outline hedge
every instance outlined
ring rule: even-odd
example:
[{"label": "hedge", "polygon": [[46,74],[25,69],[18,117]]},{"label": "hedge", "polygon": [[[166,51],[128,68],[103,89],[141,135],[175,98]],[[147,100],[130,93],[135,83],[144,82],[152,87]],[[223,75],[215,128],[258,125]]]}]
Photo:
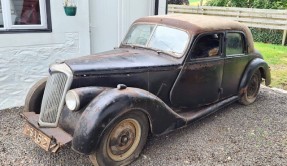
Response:
[{"label": "hedge", "polygon": [[259,42],[275,44],[281,44],[283,35],[283,31],[281,30],[264,29],[258,28],[250,28],[251,31],[254,39],[254,41]]}]

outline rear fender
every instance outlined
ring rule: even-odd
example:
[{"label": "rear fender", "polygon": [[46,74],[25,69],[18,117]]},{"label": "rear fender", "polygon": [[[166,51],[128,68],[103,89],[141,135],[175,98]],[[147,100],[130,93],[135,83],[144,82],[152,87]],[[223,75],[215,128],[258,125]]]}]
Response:
[{"label": "rear fender", "polygon": [[141,111],[146,114],[149,120],[150,124],[151,132],[156,135],[164,134],[177,128],[184,126],[186,124],[186,120],[181,117],[173,111],[163,102],[159,98],[152,94],[144,90],[136,88],[127,88],[122,90],[114,89],[106,90],[95,98],[87,107],[83,113],[75,129],[72,144],[72,148],[78,152],[84,154],[88,154],[92,153],[96,149],[97,149],[102,135],[107,127],[112,124],[115,119],[126,113],[130,111],[136,110]]},{"label": "rear fender", "polygon": [[270,85],[271,81],[271,77],[270,70],[268,65],[263,59],[259,58],[255,58],[250,62],[245,70],[245,71],[241,80],[240,87],[239,86],[240,94],[243,94],[246,90],[248,83],[250,80],[253,74],[258,70],[260,71],[261,75],[261,77],[265,79],[265,84],[266,86]]}]

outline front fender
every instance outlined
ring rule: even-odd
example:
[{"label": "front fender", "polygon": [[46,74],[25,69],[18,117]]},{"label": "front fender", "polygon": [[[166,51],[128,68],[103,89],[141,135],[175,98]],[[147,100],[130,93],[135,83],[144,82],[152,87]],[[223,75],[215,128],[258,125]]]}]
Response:
[{"label": "front fender", "polygon": [[41,79],[31,87],[26,97],[25,101],[25,105],[23,111],[24,112],[34,112],[38,114],[39,114],[41,109],[41,105],[45,88],[47,80],[47,77]]},{"label": "front fender", "polygon": [[241,80],[240,86],[239,88],[241,93],[243,93],[243,90],[246,89],[247,86],[249,81],[254,73],[258,70],[260,71],[262,78],[266,79],[265,80],[265,85],[267,86],[271,84],[271,77],[270,70],[268,65],[263,59],[259,58],[255,58],[250,62],[245,70],[245,71]]},{"label": "front fender", "polygon": [[74,131],[79,120],[83,111],[84,111],[87,105],[97,96],[105,90],[109,88],[103,87],[80,87],[82,88],[71,89],[71,91],[73,91],[78,95],[80,103],[79,109],[75,111],[71,111],[66,107],[68,106],[64,106],[63,111],[62,109],[61,115],[59,119],[59,126],[65,130],[67,132],[72,135],[73,135]]},{"label": "front fender", "polygon": [[138,110],[144,112],[147,116],[150,122],[151,128],[151,132],[156,135],[163,134],[185,125],[186,124],[186,120],[177,114],[156,96],[144,90],[136,88],[128,88],[124,89],[114,89],[106,90],[95,98],[88,106],[82,115],[78,123],[74,132],[72,143],[72,148],[80,153],[89,154],[93,151],[98,148],[101,137],[105,131],[106,128],[118,117],[129,111]]}]

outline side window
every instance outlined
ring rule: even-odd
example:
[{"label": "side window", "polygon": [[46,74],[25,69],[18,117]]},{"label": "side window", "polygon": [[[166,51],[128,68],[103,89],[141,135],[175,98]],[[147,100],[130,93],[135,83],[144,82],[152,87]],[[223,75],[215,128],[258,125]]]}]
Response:
[{"label": "side window", "polygon": [[235,33],[231,32],[233,33],[227,33],[226,46],[226,54],[227,56],[239,54],[244,54],[244,44],[243,37],[241,33]]},{"label": "side window", "polygon": [[220,45],[221,41],[220,39],[222,38],[222,34],[209,34],[207,35],[201,36],[197,41],[194,48],[193,49],[192,54],[192,58],[200,58],[211,57],[220,56]]}]

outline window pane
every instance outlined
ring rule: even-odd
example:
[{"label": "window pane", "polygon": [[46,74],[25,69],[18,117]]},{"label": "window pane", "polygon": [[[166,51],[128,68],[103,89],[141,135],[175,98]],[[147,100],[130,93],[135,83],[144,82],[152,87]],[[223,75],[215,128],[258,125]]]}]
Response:
[{"label": "window pane", "polygon": [[158,26],[155,31],[152,37],[148,47],[149,47],[161,50],[175,54],[177,57],[181,57],[181,56],[184,52],[189,40],[189,37],[187,33],[181,30],[167,27],[162,26]]},{"label": "window pane", "polygon": [[3,28],[4,26],[3,20],[2,7],[1,0],[0,3],[0,28]]},{"label": "window pane", "polygon": [[206,35],[200,38],[197,42],[192,53],[192,57],[197,58],[202,58],[209,57],[220,56],[220,52],[219,48],[220,44],[220,39],[222,35],[218,34],[209,34],[211,35]]},{"label": "window pane", "polygon": [[40,13],[39,0],[11,0],[11,10],[12,24],[15,25],[33,25],[41,24]]},{"label": "window pane", "polygon": [[134,25],[128,33],[126,37],[126,38],[123,43],[125,44],[140,45],[145,46],[147,43],[153,30],[155,26],[156,25]]},{"label": "window pane", "polygon": [[226,53],[226,55],[243,54],[244,52],[243,47],[243,43],[241,34],[237,33],[228,33],[227,36]]},{"label": "window pane", "polygon": [[123,44],[132,45],[136,45],[153,49],[160,51],[169,53],[173,56],[177,57],[181,57],[182,55],[185,51],[189,41],[189,36],[187,32],[178,29],[162,26],[158,26],[150,24],[137,24],[132,26],[132,27],[127,34],[125,40],[124,38]]}]

